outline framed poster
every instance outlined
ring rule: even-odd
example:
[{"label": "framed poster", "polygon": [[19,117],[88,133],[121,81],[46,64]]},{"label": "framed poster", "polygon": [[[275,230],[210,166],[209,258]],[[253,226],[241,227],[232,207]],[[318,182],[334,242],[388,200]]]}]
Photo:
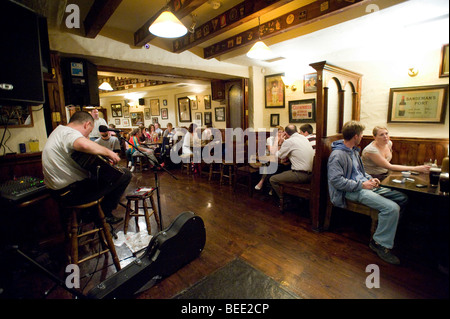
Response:
[{"label": "framed poster", "polygon": [[445,123],[445,113],[447,106],[448,84],[443,85],[423,86],[417,87],[391,88],[390,90],[387,123]]},{"label": "framed poster", "polygon": [[164,119],[168,119],[168,108],[162,108],[161,111],[161,118]]},{"label": "framed poster", "polygon": [[191,100],[191,109],[193,110],[197,110],[198,108],[198,101],[196,96],[195,99]]},{"label": "framed poster", "polygon": [[205,123],[203,124],[208,125],[212,125],[212,112],[205,112],[204,115],[204,121]]},{"label": "framed poster", "polygon": [[111,104],[111,107],[112,117],[122,117],[122,104],[120,103],[114,103],[116,104]]},{"label": "framed poster", "polygon": [[128,118],[130,115],[129,111],[129,107],[130,106],[126,105],[124,106],[123,107],[123,117],[124,117]]},{"label": "framed poster", "polygon": [[220,122],[226,121],[225,120],[225,107],[218,107],[216,108],[215,109],[215,121]]},{"label": "framed poster", "polygon": [[439,77],[449,77],[449,44],[445,44],[442,48],[441,55],[440,68]]},{"label": "framed poster", "polygon": [[144,112],[145,120],[150,120],[151,118],[150,112],[150,108],[144,108]]},{"label": "framed poster", "polygon": [[315,99],[307,99],[303,100],[289,101],[289,123],[314,123],[316,115],[315,116],[316,111],[315,104]]},{"label": "framed poster", "polygon": [[270,117],[270,126],[273,127],[274,127],[279,125],[280,118],[280,114],[271,114]]},{"label": "framed poster", "polygon": [[205,109],[211,109],[211,97],[210,95],[206,95],[205,97],[204,95],[204,105]]},{"label": "framed poster", "polygon": [[115,119],[115,124],[116,126],[120,126],[121,124],[121,119]]},{"label": "framed poster", "polygon": [[160,114],[160,108],[159,99],[150,99],[150,102],[151,116],[159,116]]},{"label": "framed poster", "polygon": [[181,97],[183,98],[178,98],[178,108],[179,118],[180,122],[191,122],[191,112],[190,99],[187,97]]},{"label": "framed poster", "polygon": [[130,126],[130,122],[128,118],[122,120],[122,125],[127,127]]},{"label": "framed poster", "polygon": [[196,112],[195,115],[195,122],[200,128],[202,125],[202,113],[200,112]]},{"label": "framed poster", "polygon": [[282,80],[281,76],[284,76],[284,73],[278,74],[273,75],[265,76],[265,108],[284,108],[285,104],[284,105],[285,91],[285,86]]},{"label": "framed poster", "polygon": [[317,81],[317,73],[312,73],[304,75],[304,93],[313,93],[317,92],[317,85],[316,87]]},{"label": "framed poster", "polygon": [[132,112],[131,115],[131,125],[133,126],[137,126],[141,124],[144,124],[144,113],[142,112]]}]

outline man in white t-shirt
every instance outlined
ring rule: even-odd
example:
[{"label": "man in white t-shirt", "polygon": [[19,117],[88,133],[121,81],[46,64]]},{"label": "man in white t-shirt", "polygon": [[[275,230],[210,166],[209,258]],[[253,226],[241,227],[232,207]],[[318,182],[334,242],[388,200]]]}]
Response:
[{"label": "man in white t-shirt", "polygon": [[112,212],[117,206],[121,196],[131,180],[131,174],[127,169],[123,169],[123,175],[110,183],[100,184],[95,179],[91,179],[89,172],[82,168],[71,156],[74,151],[78,151],[95,155],[101,155],[110,159],[114,165],[121,161],[119,156],[111,150],[92,141],[88,138],[94,126],[94,118],[87,112],[81,111],[74,113],[69,122],[66,126],[60,125],[51,133],[44,147],[42,154],[42,160],[44,180],[46,185],[60,202],[66,205],[83,203],[92,201],[104,196],[101,206],[109,223],[116,223],[122,219],[113,216]]},{"label": "man in white t-shirt", "polygon": [[99,117],[99,110],[96,108],[91,111],[91,114],[94,120],[94,125],[92,130],[90,134],[89,133],[89,138],[93,141],[94,141],[99,138],[100,138],[101,134],[100,136],[99,128],[101,125],[108,126],[108,125],[104,119]]}]

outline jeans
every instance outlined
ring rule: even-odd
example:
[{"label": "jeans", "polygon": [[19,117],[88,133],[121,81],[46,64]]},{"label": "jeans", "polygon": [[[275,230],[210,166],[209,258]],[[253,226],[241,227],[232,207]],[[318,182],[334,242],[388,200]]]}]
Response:
[{"label": "jeans", "polygon": [[379,244],[389,249],[392,249],[394,245],[394,240],[397,228],[400,212],[406,206],[408,199],[406,195],[398,191],[389,189],[388,188],[381,187],[375,190],[362,189],[362,190],[355,192],[346,192],[346,198],[353,201],[361,203],[379,211],[377,228],[372,238]]}]

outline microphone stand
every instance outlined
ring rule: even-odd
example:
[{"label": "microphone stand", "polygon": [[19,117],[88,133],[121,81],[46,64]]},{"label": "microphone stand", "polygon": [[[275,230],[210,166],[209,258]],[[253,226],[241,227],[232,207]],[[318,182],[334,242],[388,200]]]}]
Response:
[{"label": "microphone stand", "polygon": [[153,165],[153,169],[155,180],[155,185],[157,197],[157,203],[159,212],[158,213],[161,226],[160,232],[164,229],[161,209],[160,198],[160,193],[159,180],[158,175],[157,168],[159,168],[163,170],[169,174],[170,176],[176,180],[178,180],[178,178],[165,168],[159,164],[158,160],[156,158],[156,162],[149,157],[148,155],[137,148],[126,139],[120,135],[116,135],[119,139],[124,141],[128,144],[133,147],[141,154],[149,160]]}]

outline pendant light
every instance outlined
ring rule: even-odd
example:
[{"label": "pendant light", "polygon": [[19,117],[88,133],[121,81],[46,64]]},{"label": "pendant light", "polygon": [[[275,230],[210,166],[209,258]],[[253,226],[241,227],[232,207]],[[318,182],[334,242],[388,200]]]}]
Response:
[{"label": "pendant light", "polygon": [[187,33],[187,29],[175,15],[171,11],[165,10],[167,11],[162,12],[159,17],[155,20],[149,28],[150,33],[156,36],[166,38],[175,38],[183,36]]},{"label": "pendant light", "polygon": [[263,60],[270,58],[272,56],[272,52],[271,51],[265,43],[261,40],[260,23],[260,17],[258,17],[258,29],[259,41],[257,41],[247,53],[247,57],[254,59]]},{"label": "pendant light", "polygon": [[113,91],[113,89],[109,83],[105,81],[105,82],[102,83],[98,88],[102,90],[109,91]]}]

